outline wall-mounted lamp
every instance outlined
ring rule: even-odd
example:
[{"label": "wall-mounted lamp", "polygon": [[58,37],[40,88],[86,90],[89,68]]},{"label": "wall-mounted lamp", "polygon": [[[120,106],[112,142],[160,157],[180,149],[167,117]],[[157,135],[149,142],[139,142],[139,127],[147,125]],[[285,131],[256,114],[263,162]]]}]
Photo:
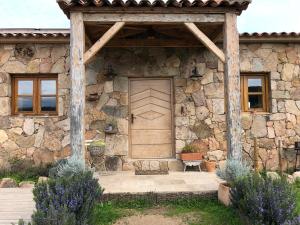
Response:
[{"label": "wall-mounted lamp", "polygon": [[113,80],[117,75],[114,71],[112,65],[108,65],[106,75],[105,73],[105,77],[108,79],[106,80]]},{"label": "wall-mounted lamp", "polygon": [[199,73],[197,67],[196,66],[192,69],[190,78],[192,79],[196,79],[195,80],[199,78],[200,78],[204,77],[200,74]]}]

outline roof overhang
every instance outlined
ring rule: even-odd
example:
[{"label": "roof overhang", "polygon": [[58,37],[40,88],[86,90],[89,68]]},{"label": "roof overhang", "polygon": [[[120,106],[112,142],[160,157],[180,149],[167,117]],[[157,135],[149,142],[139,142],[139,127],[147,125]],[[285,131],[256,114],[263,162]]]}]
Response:
[{"label": "roof overhang", "polygon": [[187,0],[156,0],[152,1],[146,0],[142,0],[138,1],[134,0],[111,0],[113,1],[105,0],[57,0],[57,2],[66,15],[69,17],[71,11],[104,12],[128,12],[128,13],[137,11],[141,12],[154,12],[158,11],[166,13],[170,12],[175,13],[186,13],[187,11],[191,13],[210,13],[231,11],[235,11],[237,14],[241,14],[242,11],[247,9],[252,0]]},{"label": "roof overhang", "polygon": [[[69,29],[0,29],[0,44],[6,44],[29,43],[62,44],[69,44],[70,40],[70,33]],[[255,43],[300,43],[300,33],[291,32],[291,33],[284,32],[278,33],[272,32],[274,33],[244,33],[240,34],[240,44],[246,43],[244,44]]]}]

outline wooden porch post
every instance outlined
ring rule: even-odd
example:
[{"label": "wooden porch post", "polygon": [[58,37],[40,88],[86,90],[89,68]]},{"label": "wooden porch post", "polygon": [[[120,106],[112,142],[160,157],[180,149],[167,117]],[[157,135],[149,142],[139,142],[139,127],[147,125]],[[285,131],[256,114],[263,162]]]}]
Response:
[{"label": "wooden porch post", "polygon": [[84,135],[85,131],[84,117],[85,105],[85,67],[83,61],[84,50],[85,42],[85,35],[83,19],[83,14],[80,12],[71,12],[70,18],[71,26],[71,39],[70,58],[71,80],[71,89],[70,112],[70,124],[71,122],[70,134],[72,154],[72,157],[75,157],[81,163],[85,163],[85,139]]},{"label": "wooden porch post", "polygon": [[240,82],[240,76],[239,53],[239,36],[237,28],[237,15],[233,13],[225,13],[224,36],[224,48],[226,60],[225,65],[224,83],[225,89],[226,112],[227,134],[227,150],[228,158],[238,159],[242,157],[241,133],[242,133],[241,121]]}]

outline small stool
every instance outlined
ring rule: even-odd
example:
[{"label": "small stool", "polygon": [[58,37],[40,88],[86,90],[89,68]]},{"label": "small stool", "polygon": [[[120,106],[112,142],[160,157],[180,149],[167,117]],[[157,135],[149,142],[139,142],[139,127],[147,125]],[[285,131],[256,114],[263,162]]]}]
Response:
[{"label": "small stool", "polygon": [[184,172],[186,172],[186,167],[189,166],[198,166],[199,170],[200,173],[201,171],[201,166],[202,160],[194,160],[192,161],[183,161],[184,167]]}]

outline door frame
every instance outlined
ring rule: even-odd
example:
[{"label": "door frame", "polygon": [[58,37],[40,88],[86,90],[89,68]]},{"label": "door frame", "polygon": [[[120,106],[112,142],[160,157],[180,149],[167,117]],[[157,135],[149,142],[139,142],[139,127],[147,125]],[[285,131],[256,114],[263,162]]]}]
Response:
[{"label": "door frame", "polygon": [[[174,101],[175,103],[174,96],[174,81],[173,77],[128,77],[129,81],[128,82],[128,146],[129,153],[128,155],[130,159],[136,160],[143,159],[147,160],[151,160],[158,159],[156,160],[162,159],[160,160],[167,159],[176,159],[175,140],[175,120],[174,115],[175,117],[174,106]],[[171,146],[172,146],[171,153],[171,157],[169,158],[146,158],[148,159],[142,158],[132,158],[132,151],[131,136],[132,138],[131,131],[131,82],[137,80],[139,81],[144,80],[169,80],[170,82],[170,93],[171,97],[170,101],[171,107]]]}]

